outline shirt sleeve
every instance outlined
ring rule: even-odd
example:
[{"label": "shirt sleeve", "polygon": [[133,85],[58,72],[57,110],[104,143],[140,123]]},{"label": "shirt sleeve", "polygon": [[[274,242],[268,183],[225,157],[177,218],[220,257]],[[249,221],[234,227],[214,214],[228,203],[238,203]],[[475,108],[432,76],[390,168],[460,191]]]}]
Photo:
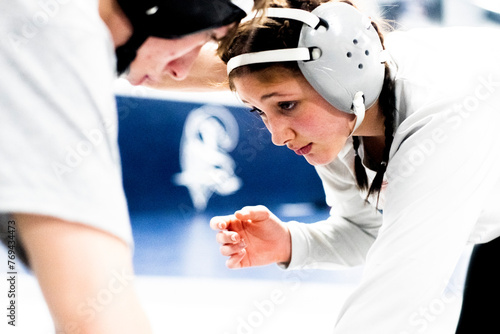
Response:
[{"label": "shirt sleeve", "polygon": [[345,157],[339,158],[330,164],[325,166],[317,167],[317,171],[322,181],[325,190],[327,203],[331,208],[330,217],[326,220],[311,224],[292,222],[288,224],[290,230],[292,242],[292,256],[288,269],[304,269],[308,268],[321,269],[336,269],[363,264],[367,253],[376,238],[377,232],[382,222],[381,214],[376,208],[366,202],[355,183],[354,177],[346,164],[353,161],[352,150],[350,150]]},{"label": "shirt sleeve", "polygon": [[[495,98],[477,102],[473,110],[459,113],[456,109],[427,115],[411,127],[406,128],[403,124],[398,131],[404,140],[396,141],[397,151],[392,157],[387,170],[388,183],[384,213],[384,222],[372,247],[368,253],[361,284],[345,304],[339,315],[334,334],[355,333],[443,333],[454,332],[455,323],[446,317],[453,301],[460,300],[460,292],[448,286],[450,278],[486,203],[493,196],[500,200],[498,189],[499,181],[500,141],[495,131],[499,124],[498,93]],[[438,103],[432,107],[444,109],[446,105]]]}]

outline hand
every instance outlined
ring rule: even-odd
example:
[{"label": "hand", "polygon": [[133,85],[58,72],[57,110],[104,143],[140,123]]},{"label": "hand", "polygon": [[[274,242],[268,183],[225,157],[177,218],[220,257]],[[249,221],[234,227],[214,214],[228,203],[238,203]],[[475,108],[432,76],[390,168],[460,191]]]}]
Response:
[{"label": "hand", "polygon": [[221,244],[220,250],[222,255],[230,257],[226,263],[227,267],[232,269],[245,267],[265,265],[273,263],[289,263],[291,255],[291,240],[290,233],[286,225],[264,206],[254,206],[252,207],[246,207],[238,211],[233,215],[215,217],[211,219],[210,224],[211,228],[220,231],[216,236],[217,242]]}]

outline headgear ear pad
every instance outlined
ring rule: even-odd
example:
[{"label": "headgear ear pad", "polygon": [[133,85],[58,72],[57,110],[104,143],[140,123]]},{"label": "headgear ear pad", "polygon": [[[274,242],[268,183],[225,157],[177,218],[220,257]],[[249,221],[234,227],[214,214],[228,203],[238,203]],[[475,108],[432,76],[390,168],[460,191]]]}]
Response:
[{"label": "headgear ear pad", "polygon": [[266,16],[298,20],[303,22],[297,48],[264,51],[239,55],[230,59],[228,63],[228,74],[235,68],[240,66],[258,63],[297,61],[299,68],[307,80],[319,94],[337,109],[349,113],[356,113],[352,103],[363,93],[364,99],[364,105],[369,108],[379,97],[383,84],[385,70],[382,45],[378,34],[368,17],[349,4],[340,2],[329,2],[319,6],[311,12],[298,9],[282,8],[269,8]]},{"label": "headgear ear pad", "polygon": [[385,68],[380,56],[383,49],[378,33],[372,25],[370,19],[352,6],[347,3],[325,3],[311,12],[328,23],[327,29],[321,28],[317,29],[304,25],[301,31],[298,47],[319,48],[322,55],[317,59],[309,61],[299,61],[298,65],[306,79],[322,97],[339,110],[351,113],[353,100],[356,93],[361,91],[364,96],[366,108],[372,106],[379,96],[383,83]]}]

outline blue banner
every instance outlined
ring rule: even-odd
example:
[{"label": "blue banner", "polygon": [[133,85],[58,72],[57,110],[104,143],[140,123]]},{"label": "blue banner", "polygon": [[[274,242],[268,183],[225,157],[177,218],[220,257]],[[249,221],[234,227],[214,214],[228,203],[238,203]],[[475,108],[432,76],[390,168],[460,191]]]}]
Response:
[{"label": "blue banner", "polygon": [[285,147],[276,147],[271,142],[270,135],[259,117],[243,107],[239,107],[147,98],[117,96],[119,120],[119,141],[122,161],[124,185],[131,213],[136,212],[174,210],[182,213],[191,211],[198,212],[216,208],[231,212],[247,205],[261,205],[272,206],[282,203],[324,203],[324,196],[320,181],[313,167]]}]

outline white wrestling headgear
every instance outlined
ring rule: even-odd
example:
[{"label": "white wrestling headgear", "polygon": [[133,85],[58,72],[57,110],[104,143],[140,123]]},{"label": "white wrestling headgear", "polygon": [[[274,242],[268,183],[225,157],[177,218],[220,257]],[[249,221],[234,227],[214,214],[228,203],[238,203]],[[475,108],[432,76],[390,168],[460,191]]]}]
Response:
[{"label": "white wrestling headgear", "polygon": [[231,58],[227,64],[227,73],[240,66],[259,63],[291,61],[297,61],[300,69],[306,79],[318,93],[337,109],[357,116],[354,132],[364,119],[365,108],[373,105],[379,96],[383,85],[385,69],[385,53],[378,34],[371,23],[371,19],[349,4],[338,2],[332,2],[320,5],[311,12],[299,9],[283,8],[269,8],[265,14],[269,17],[291,19],[300,21],[304,23],[301,31],[297,48],[273,50],[244,54]]}]

